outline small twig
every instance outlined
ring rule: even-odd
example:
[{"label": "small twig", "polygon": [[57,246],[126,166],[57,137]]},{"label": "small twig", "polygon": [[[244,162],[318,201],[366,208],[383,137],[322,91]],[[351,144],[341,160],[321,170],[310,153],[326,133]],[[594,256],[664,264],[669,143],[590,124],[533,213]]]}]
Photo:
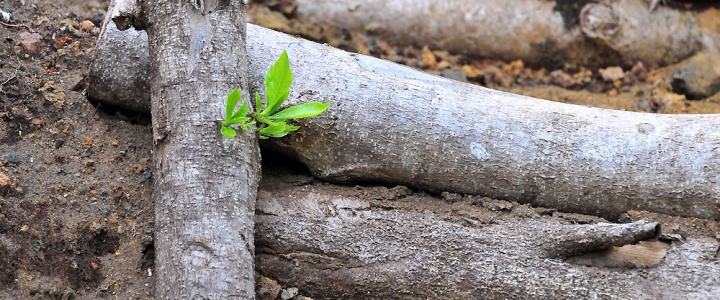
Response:
[{"label": "small twig", "polygon": [[99,285],[98,286],[96,290],[95,295],[96,295],[100,292],[108,291],[108,290],[110,286],[115,284],[116,281],[113,281],[113,282],[109,284],[105,287],[104,288]]},{"label": "small twig", "polygon": [[34,31],[31,27],[25,24],[9,24],[4,22],[0,22],[0,24],[9,27],[25,27],[32,32]]},{"label": "small twig", "polygon": [[13,74],[13,75],[6,80],[4,82],[0,83],[0,93],[3,93],[4,95],[5,91],[1,88],[11,80],[17,77],[17,70],[15,70]]}]

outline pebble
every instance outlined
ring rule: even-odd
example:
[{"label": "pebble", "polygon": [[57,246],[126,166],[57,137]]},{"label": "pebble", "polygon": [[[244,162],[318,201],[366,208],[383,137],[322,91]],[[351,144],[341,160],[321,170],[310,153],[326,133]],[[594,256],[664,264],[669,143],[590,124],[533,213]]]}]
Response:
[{"label": "pebble", "polygon": [[38,89],[38,91],[43,93],[43,97],[44,97],[46,101],[54,105],[55,107],[60,108],[64,105],[66,96],[61,86],[53,81],[47,81],[42,88]]},{"label": "pebble", "polygon": [[600,69],[599,72],[603,79],[604,80],[608,82],[614,82],[618,80],[623,79],[625,76],[623,71],[621,67],[614,66],[616,67],[609,67],[604,69]]},{"label": "pebble", "polygon": [[105,19],[105,15],[102,13],[96,13],[91,16],[91,21],[96,24],[100,25],[104,20]]},{"label": "pebble", "polygon": [[435,68],[438,62],[433,52],[427,49],[422,49],[421,54],[422,60],[426,67],[431,69]]},{"label": "pebble", "polygon": [[457,202],[461,200],[462,200],[462,196],[456,193],[444,192],[442,192],[441,195],[442,199],[449,202]]},{"label": "pebble", "polygon": [[0,20],[1,18],[3,22],[10,22],[11,16],[12,15],[4,11],[0,10]]},{"label": "pebble", "polygon": [[0,172],[0,188],[8,188],[12,186],[12,182],[8,175],[2,172]]},{"label": "pebble", "polygon": [[467,82],[467,78],[462,70],[445,70],[441,72],[441,76],[447,78],[463,82]]},{"label": "pebble", "polygon": [[514,78],[510,76],[504,72],[499,68],[495,66],[487,66],[483,71],[483,81],[485,82],[486,86],[490,88],[507,87],[511,86]]},{"label": "pebble", "polygon": [[93,30],[95,27],[95,26],[92,21],[88,20],[85,20],[80,23],[80,27],[81,31],[85,32],[89,32]]},{"label": "pebble", "polygon": [[259,281],[257,283],[257,289],[256,287],[257,294],[261,300],[275,300],[279,294],[282,287],[274,280],[264,276],[261,276]]},{"label": "pebble", "polygon": [[16,155],[15,155],[13,151],[9,149],[5,149],[3,152],[3,157],[2,157],[5,163],[20,163],[21,161],[21,159]]},{"label": "pebble", "polygon": [[572,76],[562,70],[556,70],[550,73],[550,81],[551,83],[564,88],[568,88],[574,86],[576,83]]},{"label": "pebble", "polygon": [[298,294],[298,289],[296,288],[286,288],[288,289],[283,289],[280,296],[282,300],[286,300],[290,299],[294,297]]},{"label": "pebble", "polygon": [[483,71],[480,69],[474,66],[465,64],[461,68],[461,70],[465,73],[466,77],[472,78],[476,78],[481,76],[482,74],[483,76]]},{"label": "pebble", "polygon": [[688,100],[698,100],[707,98],[719,92],[720,92],[720,53],[715,53],[703,52],[694,56],[677,69],[671,72],[668,76],[672,86],[673,92],[685,95]]},{"label": "pebble", "polygon": [[648,76],[648,72],[647,70],[642,63],[643,62],[638,62],[631,68],[630,73],[634,75],[639,79],[644,81]]},{"label": "pebble", "polygon": [[34,33],[24,32],[19,34],[19,40],[22,47],[28,54],[32,55],[36,55],[39,53],[41,44],[42,37],[39,33]]}]

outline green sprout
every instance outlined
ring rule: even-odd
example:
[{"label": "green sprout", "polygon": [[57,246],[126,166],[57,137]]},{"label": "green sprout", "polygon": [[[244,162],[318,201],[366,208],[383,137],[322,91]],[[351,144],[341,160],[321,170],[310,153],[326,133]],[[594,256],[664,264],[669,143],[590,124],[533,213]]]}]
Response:
[{"label": "green sprout", "polygon": [[237,125],[244,131],[251,125],[256,124],[260,139],[266,139],[270,137],[282,137],[291,132],[298,130],[300,126],[286,124],[287,120],[312,117],[322,114],[327,108],[330,103],[311,102],[289,107],[283,110],[276,112],[282,105],[289,95],[292,79],[292,75],[287,54],[284,50],[274,65],[270,67],[265,76],[266,98],[264,107],[259,93],[255,92],[255,112],[249,114],[249,105],[245,100],[236,112],[235,108],[242,96],[237,87],[227,96],[225,121],[221,121],[221,134],[229,139],[237,135],[236,130],[230,127]]}]

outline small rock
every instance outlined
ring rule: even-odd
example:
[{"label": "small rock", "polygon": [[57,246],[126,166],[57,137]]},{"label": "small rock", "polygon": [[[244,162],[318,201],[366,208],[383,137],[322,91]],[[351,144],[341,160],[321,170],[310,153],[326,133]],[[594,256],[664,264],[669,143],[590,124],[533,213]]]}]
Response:
[{"label": "small rock", "polygon": [[80,48],[80,43],[79,41],[75,41],[70,45],[70,49],[73,54],[73,55],[78,56],[82,54],[82,52]]},{"label": "small rock", "polygon": [[487,66],[483,71],[483,79],[487,87],[491,88],[502,87],[508,87],[513,83],[513,78],[507,74],[499,68],[495,66]]},{"label": "small rock", "polygon": [[511,76],[516,77],[520,75],[524,69],[524,62],[521,60],[516,60],[504,65],[503,64],[502,70],[507,74]]},{"label": "small rock", "polygon": [[551,83],[564,88],[568,88],[573,86],[576,84],[574,78],[573,80],[572,76],[562,70],[556,70],[550,73],[550,81]]},{"label": "small rock", "polygon": [[31,128],[37,130],[43,127],[44,123],[41,119],[33,119],[30,123]]},{"label": "small rock", "polygon": [[409,195],[412,195],[413,191],[409,188],[405,186],[398,185],[398,186],[391,188],[390,191],[394,193],[394,195],[398,198],[403,198]]},{"label": "small rock", "polygon": [[94,14],[90,17],[92,22],[95,24],[99,25],[104,21],[105,17],[105,15],[101,12]]},{"label": "small rock", "polygon": [[88,148],[92,147],[93,143],[93,139],[92,137],[88,137],[86,138],[85,138],[82,144],[82,145],[84,149],[88,149]]},{"label": "small rock", "polygon": [[298,294],[298,289],[296,288],[286,288],[288,289],[283,289],[280,296],[282,300],[286,300],[290,299],[294,297]]},{"label": "small rock", "polygon": [[[62,49],[67,42],[72,41],[72,39],[71,38],[67,36],[62,36],[64,37],[60,37],[55,45],[56,49]],[[60,55],[58,56],[63,56],[59,54],[61,53],[57,53]]]},{"label": "small rock", "polygon": [[673,92],[685,95],[688,100],[698,100],[707,98],[719,92],[720,90],[720,53],[716,53],[702,52],[692,57],[683,65],[669,74],[669,80],[672,86]]},{"label": "small rock", "polygon": [[437,64],[436,69],[449,69],[453,66],[452,65],[450,62],[446,61],[441,61]]},{"label": "small rock", "polygon": [[11,18],[11,14],[8,13],[4,11],[0,10],[0,19],[4,22],[9,22]]},{"label": "small rock", "polygon": [[624,78],[624,73],[621,67],[609,67],[604,69],[600,69],[599,72],[604,80],[608,82],[613,82]]},{"label": "small rock", "polygon": [[49,23],[50,21],[51,20],[47,17],[45,16],[41,16],[36,19],[36,20],[33,24],[36,26],[40,26],[44,24],[45,23]]},{"label": "small rock", "polygon": [[592,70],[584,68],[581,67],[579,71],[571,76],[573,77],[573,78],[576,84],[579,85],[583,86],[588,83],[592,82],[592,78],[593,74]]},{"label": "small rock", "polygon": [[42,93],[45,100],[53,105],[57,108],[61,108],[65,102],[65,94],[60,86],[53,81],[47,81],[43,87],[37,90]]},{"label": "small rock", "polygon": [[498,200],[486,198],[484,198],[482,204],[483,207],[491,211],[511,211],[514,207],[513,203],[503,200]]},{"label": "small rock", "polygon": [[276,299],[279,293],[280,293],[281,287],[276,281],[264,276],[260,276],[260,280],[256,283],[256,292],[261,300],[272,300]]},{"label": "small rock", "polygon": [[437,65],[437,60],[435,56],[431,51],[427,49],[423,49],[421,53],[422,60],[426,67],[432,69],[436,67]]},{"label": "small rock", "polygon": [[20,157],[16,156],[13,151],[9,149],[5,149],[3,152],[2,159],[3,159],[5,163],[20,163],[21,161]]},{"label": "small rock", "polygon": [[630,73],[634,75],[639,79],[643,81],[647,79],[648,75],[647,69],[644,66],[642,62],[638,62],[631,68]]},{"label": "small rock", "polygon": [[463,82],[467,82],[467,78],[462,70],[445,70],[441,72],[441,76],[447,78]]},{"label": "small rock", "polygon": [[456,193],[444,192],[442,192],[441,195],[442,199],[449,202],[457,202],[461,200],[462,200],[462,196]]},{"label": "small rock", "polygon": [[25,51],[29,54],[33,55],[37,55],[40,51],[42,36],[37,33],[32,33],[24,32],[19,34],[19,40],[21,45]]},{"label": "small rock", "polygon": [[483,75],[483,71],[475,66],[469,65],[466,64],[461,67],[461,70],[464,72],[466,77],[471,78],[475,78],[479,77]]},{"label": "small rock", "polygon": [[92,21],[86,20],[85,20],[80,23],[80,30],[84,32],[88,32],[93,31],[91,30],[95,28],[95,26]]},{"label": "small rock", "polygon": [[8,188],[12,186],[12,182],[8,175],[0,171],[0,188]]}]

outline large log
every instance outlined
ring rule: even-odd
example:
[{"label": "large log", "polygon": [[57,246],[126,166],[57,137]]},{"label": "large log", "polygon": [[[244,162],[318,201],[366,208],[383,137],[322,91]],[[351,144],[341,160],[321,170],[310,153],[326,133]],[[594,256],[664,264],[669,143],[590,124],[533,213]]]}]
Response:
[{"label": "large log", "polygon": [[[720,119],[713,115],[661,115],[617,111],[556,103],[487,89],[425,74],[393,63],[345,52],[248,24],[248,46],[251,89],[260,90],[266,69],[283,49],[288,49],[296,80],[288,104],[310,101],[331,101],[332,105],[323,116],[302,121],[303,129],[279,141],[270,141],[264,145],[294,157],[309,167],[313,174],[328,181],[347,183],[367,181],[406,185],[434,192],[446,191],[481,195],[607,217],[613,220],[631,208],[678,215],[720,219]],[[96,97],[97,100],[148,111],[142,78],[134,77],[136,70],[147,70],[147,65],[141,60],[109,61],[118,55],[141,58],[146,51],[142,42],[128,43],[128,39],[143,36],[121,33],[108,26],[107,32],[98,43],[97,57],[90,75],[89,95],[116,94],[117,98]]]},{"label": "large log", "polygon": [[[644,252],[631,252],[614,269],[581,260],[577,265],[569,255],[626,244],[652,236],[656,223],[638,222],[627,224],[576,224],[571,221],[539,215],[534,210],[519,206],[504,212],[492,212],[469,203],[490,201],[480,199],[449,204],[425,195],[408,193],[400,187],[368,194],[366,190],[322,184],[302,184],[307,178],[265,176],[258,193],[256,237],[256,267],[259,272],[282,283],[299,288],[303,294],[319,299],[636,299],[712,299],[720,293],[720,262],[717,258],[718,241],[712,238],[689,237],[685,242],[673,242],[671,248],[646,248],[662,262],[639,268],[634,267]],[[595,256],[594,263],[622,255],[617,247]]]},{"label": "large log", "polygon": [[228,139],[220,135],[217,120],[221,120],[226,96],[231,89],[238,88],[247,96],[247,56],[245,46],[246,27],[245,14],[246,3],[240,0],[220,1],[202,1],[146,0],[142,5],[149,37],[150,79],[150,93],[152,101],[154,156],[155,241],[157,281],[155,299],[250,299],[254,297],[254,217],[256,193],[260,177],[260,156],[255,132],[251,131],[234,139]]},{"label": "large log", "polygon": [[706,16],[692,11],[672,9],[661,5],[651,12],[645,0],[593,1],[548,1],[526,0],[507,1],[477,0],[422,1],[392,0],[296,0],[298,15],[333,23],[340,27],[357,31],[369,28],[376,34],[394,43],[412,43],[420,47],[427,46],[432,48],[509,61],[519,59],[530,65],[558,67],[574,64],[585,66],[630,65],[640,61],[649,66],[672,64],[690,56],[703,48],[716,51],[720,44],[717,40],[715,29],[703,28],[702,24],[716,24],[711,13]]}]

